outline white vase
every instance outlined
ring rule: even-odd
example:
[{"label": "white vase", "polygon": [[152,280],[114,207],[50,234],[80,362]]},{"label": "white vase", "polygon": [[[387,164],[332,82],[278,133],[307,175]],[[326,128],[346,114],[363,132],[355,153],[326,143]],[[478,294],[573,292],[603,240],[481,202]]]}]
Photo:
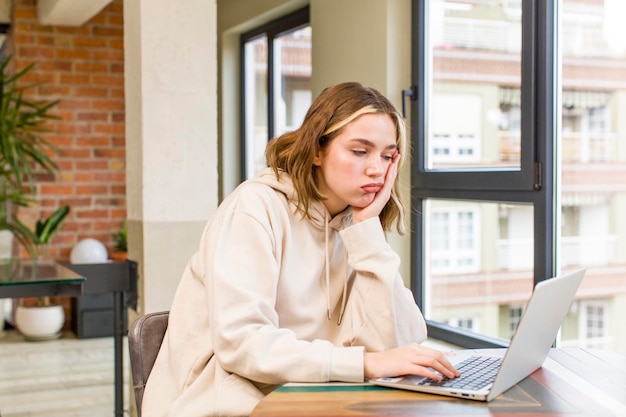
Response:
[{"label": "white vase", "polygon": [[6,333],[4,332],[5,320],[5,316],[6,306],[5,299],[0,299],[0,338],[2,338]]},{"label": "white vase", "polygon": [[13,255],[13,245],[14,237],[13,233],[9,230],[2,229],[4,230],[0,230],[0,259],[10,259]]},{"label": "white vase", "polygon": [[51,306],[18,306],[15,313],[15,321],[17,329],[29,340],[45,340],[54,339],[60,337],[65,320],[65,316],[63,306],[59,305],[53,305]]}]

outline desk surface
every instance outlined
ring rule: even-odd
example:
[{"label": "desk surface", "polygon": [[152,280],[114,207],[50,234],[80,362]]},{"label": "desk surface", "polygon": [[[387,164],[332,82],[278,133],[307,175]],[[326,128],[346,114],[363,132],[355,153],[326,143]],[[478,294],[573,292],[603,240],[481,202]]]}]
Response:
[{"label": "desk surface", "polygon": [[250,417],[294,417],[383,416],[529,416],[533,415],[552,416],[617,416],[626,417],[626,354],[613,351],[582,349],[552,349],[543,367],[490,403],[486,403],[392,389],[363,384],[288,384],[271,393],[261,401]]}]

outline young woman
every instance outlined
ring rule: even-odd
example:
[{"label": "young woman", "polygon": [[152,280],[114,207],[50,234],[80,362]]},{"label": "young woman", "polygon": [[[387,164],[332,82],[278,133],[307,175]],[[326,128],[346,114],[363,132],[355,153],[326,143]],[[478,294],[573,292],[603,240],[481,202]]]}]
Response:
[{"label": "young woman", "polygon": [[450,378],[459,375],[440,352],[418,345],[426,338],[426,326],[422,315],[398,272],[400,260],[386,241],[384,232],[395,226],[402,234],[404,209],[398,191],[397,172],[407,144],[403,118],[381,93],[356,83],[345,83],[326,88],[310,107],[300,128],[271,141],[266,152],[269,168],[239,186],[220,206],[204,230],[198,252],[191,258],[183,274],[171,308],[167,333],[144,392],[142,415],[152,417],[240,416],[249,414],[262,397],[285,382],[364,382],[367,378],[415,374],[441,379],[433,370]]}]

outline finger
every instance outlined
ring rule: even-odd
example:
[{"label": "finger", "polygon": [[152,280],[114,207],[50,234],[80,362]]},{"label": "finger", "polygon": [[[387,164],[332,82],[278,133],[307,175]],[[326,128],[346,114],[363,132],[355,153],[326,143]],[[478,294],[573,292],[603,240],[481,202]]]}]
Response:
[{"label": "finger", "polygon": [[413,374],[415,375],[424,377],[429,378],[436,381],[440,381],[443,379],[442,375],[429,369],[430,368],[426,368],[419,366]]},{"label": "finger", "polygon": [[435,370],[449,378],[454,378],[459,376],[460,374],[447,360],[444,362],[437,362],[436,366],[433,367]]},{"label": "finger", "polygon": [[398,152],[397,150],[396,150],[392,157],[392,161],[388,168],[386,178],[386,180],[390,180],[390,183],[394,181],[398,171],[399,163],[401,156]]},{"label": "finger", "polygon": [[449,361],[443,353],[437,350],[428,348],[418,344],[414,345],[414,347],[418,355],[416,364],[426,365],[445,376],[452,378],[459,376],[460,374]]}]

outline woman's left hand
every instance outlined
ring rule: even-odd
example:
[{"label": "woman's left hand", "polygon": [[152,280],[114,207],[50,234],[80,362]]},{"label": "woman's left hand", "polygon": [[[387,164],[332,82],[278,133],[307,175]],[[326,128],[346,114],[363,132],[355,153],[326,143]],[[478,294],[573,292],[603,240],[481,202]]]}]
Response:
[{"label": "woman's left hand", "polygon": [[374,199],[369,205],[360,208],[352,206],[352,214],[353,224],[355,224],[368,219],[379,215],[389,200],[398,172],[399,163],[401,156],[397,151],[393,155],[391,164],[388,166],[384,181],[383,187],[376,194]]}]

